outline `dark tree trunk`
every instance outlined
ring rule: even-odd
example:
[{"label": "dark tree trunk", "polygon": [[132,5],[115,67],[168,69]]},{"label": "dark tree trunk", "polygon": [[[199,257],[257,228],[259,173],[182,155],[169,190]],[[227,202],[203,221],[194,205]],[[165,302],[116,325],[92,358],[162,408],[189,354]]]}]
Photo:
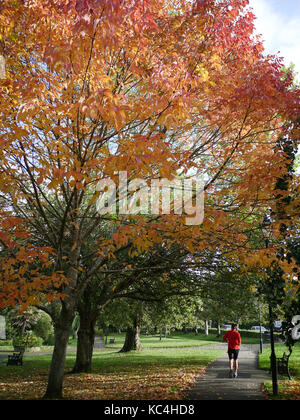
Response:
[{"label": "dark tree trunk", "polygon": [[95,333],[94,327],[95,325],[95,319],[91,316],[86,316],[91,314],[89,313],[80,313],[80,327],[78,331],[77,351],[76,355],[76,359],[74,367],[72,371],[74,373],[91,373],[92,363],[93,349],[94,345]]},{"label": "dark tree trunk", "polygon": [[123,347],[120,351],[121,352],[128,352],[134,350],[141,350],[142,348],[140,342],[140,327],[138,319],[134,319],[134,325],[132,326],[127,327],[126,335],[125,340]]},{"label": "dark tree trunk", "polygon": [[80,326],[78,330],[78,335],[76,359],[72,372],[75,373],[90,373],[92,368],[92,360],[95,337],[95,324],[100,312],[107,303],[107,299],[105,295],[95,298],[95,291],[92,286],[88,286],[83,293],[82,298],[78,306],[78,310],[80,322]]},{"label": "dark tree trunk", "polygon": [[63,397],[62,392],[64,372],[66,353],[68,341],[72,329],[72,325],[75,315],[75,310],[77,302],[74,290],[76,287],[78,272],[74,267],[76,267],[79,255],[80,249],[77,247],[69,257],[71,266],[67,273],[67,277],[69,280],[69,286],[63,291],[68,295],[61,303],[61,309],[59,314],[53,313],[52,317],[54,324],[55,340],[48,381],[47,389],[44,398],[47,399],[60,399]]},{"label": "dark tree trunk", "polygon": [[61,312],[58,320],[56,321],[54,326],[55,330],[55,340],[54,347],[50,369],[47,389],[44,398],[49,399],[62,399],[62,391],[63,381],[65,362],[66,352],[68,341],[71,331],[72,323],[75,315],[73,307],[67,307],[63,302]]}]

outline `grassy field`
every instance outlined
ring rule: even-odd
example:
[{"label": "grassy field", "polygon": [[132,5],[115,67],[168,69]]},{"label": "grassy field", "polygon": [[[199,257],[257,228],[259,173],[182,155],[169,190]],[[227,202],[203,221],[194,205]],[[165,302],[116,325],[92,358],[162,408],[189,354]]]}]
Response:
[{"label": "grassy field", "polygon": [[[70,339],[66,362],[64,384],[64,395],[65,399],[102,400],[175,400],[184,399],[184,391],[193,384],[197,376],[205,373],[205,369],[208,364],[226,351],[226,343],[223,349],[208,349],[203,346],[221,343],[223,338],[217,338],[215,334],[208,335],[189,333],[174,333],[160,339],[159,335],[140,336],[143,350],[139,352],[119,353],[124,342],[125,334],[114,334],[107,338],[115,338],[115,344],[108,344],[105,348],[94,351],[92,373],[88,374],[70,374],[75,361],[75,354],[76,340]],[[7,366],[4,362],[0,362],[0,400],[11,399],[40,399],[44,394],[46,388],[51,355],[36,354],[31,356],[25,355],[23,367]],[[279,399],[300,399],[300,342],[294,350],[290,363],[293,382],[290,382],[281,377],[279,387],[280,391]],[[268,370],[270,353],[266,346],[263,353],[260,357],[260,367]],[[277,358],[281,356],[286,349],[283,345],[276,345]],[[242,338],[244,344],[258,343],[258,338]],[[271,383],[266,383],[266,391],[271,397]],[[53,347],[45,347],[40,350],[51,352]]]},{"label": "grassy field", "polygon": [[[207,336],[203,334],[187,333],[175,332],[170,334],[165,338],[163,335],[160,341],[160,335],[151,336],[153,335],[141,335],[141,344],[143,348],[162,348],[166,347],[170,348],[181,347],[195,347],[207,345],[211,344],[222,343],[222,335],[218,338],[215,333]],[[105,347],[113,348],[117,349],[122,347],[125,339],[125,333],[117,334],[110,334],[108,337],[108,343]],[[245,344],[259,344],[259,334],[257,334],[257,337],[251,338],[247,337],[243,337],[243,332],[241,332],[242,338],[242,342]],[[110,337],[115,339],[115,344],[109,344]]]},{"label": "grassy field", "polygon": [[[142,347],[146,349],[149,348],[161,348],[168,347],[166,348],[191,347],[195,347],[213,344],[217,341],[221,342],[221,339],[217,340],[215,335],[204,336],[204,334],[200,334],[196,335],[192,333],[182,334],[184,333],[171,333],[166,338],[162,336],[161,340],[159,335],[141,335],[141,339],[140,339]],[[105,347],[113,348],[117,349],[122,347],[125,339],[125,332],[120,334],[116,334],[108,336],[108,343]],[[109,339],[114,338],[116,342],[113,344],[109,344]]]},{"label": "grassy field", "polygon": [[[190,387],[194,382],[197,376],[204,374],[205,368],[209,363],[223,353],[223,351],[188,348],[179,349],[172,348],[168,349],[160,349],[144,350],[140,352],[120,353],[115,350],[104,350],[95,352],[93,359],[93,368],[90,374],[69,374],[75,360],[75,354],[67,354],[66,371],[64,381],[64,398],[69,399],[131,400],[156,399],[160,400],[169,399],[176,400],[184,398],[184,390]],[[47,355],[26,356],[23,367],[6,366],[3,362],[0,371],[0,399],[41,399],[45,391],[51,356]]]},{"label": "grassy field", "polygon": [[[273,399],[286,400],[300,400],[300,343],[298,343],[294,346],[292,354],[290,358],[289,363],[290,372],[292,377],[292,381],[289,381],[288,378],[278,375],[278,386],[279,394],[276,398],[272,396],[272,384],[267,382],[266,386],[266,390],[269,394],[269,398]],[[265,349],[259,359],[259,367],[263,369],[269,370],[270,362],[270,348]],[[285,351],[287,354],[287,348],[283,345],[277,344],[275,348],[276,357],[281,357]]]},{"label": "grassy field", "polygon": [[[204,346],[211,344],[222,343],[222,336],[217,338],[216,333],[209,334],[207,337],[205,334],[186,333],[178,332],[173,332],[165,338],[163,334],[160,340],[160,335],[141,335],[141,344],[143,349],[152,348],[169,348],[192,347]],[[115,349],[121,349],[124,343],[125,337],[125,333],[117,333],[113,334],[111,333],[108,337],[108,344],[104,347]],[[259,333],[254,333],[257,337],[243,337],[243,331],[241,331],[242,339],[243,344],[259,344]],[[77,340],[70,337],[68,345],[70,349],[77,346]],[[41,346],[40,349],[45,352],[52,351],[53,346]],[[0,351],[7,349],[12,350],[12,346],[0,346]],[[115,343],[110,345],[109,341],[110,338],[115,338]],[[106,340],[104,336],[102,340]]]}]

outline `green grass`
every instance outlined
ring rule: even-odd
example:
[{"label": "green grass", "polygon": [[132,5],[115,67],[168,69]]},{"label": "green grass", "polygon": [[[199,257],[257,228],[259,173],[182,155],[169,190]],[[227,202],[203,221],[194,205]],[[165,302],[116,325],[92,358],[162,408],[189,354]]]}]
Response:
[{"label": "green grass", "polygon": [[[165,338],[163,335],[161,341],[159,335],[152,336],[152,335],[144,336],[146,335],[141,335],[141,344],[143,348],[163,348],[196,347],[208,345],[213,344],[222,343],[222,336],[218,338],[215,334],[209,334],[207,337],[205,334],[201,334],[195,335],[195,333],[187,333],[175,332],[170,334]],[[122,347],[125,339],[125,333],[117,334],[110,334],[108,337],[108,343],[105,347],[118,349]],[[256,337],[243,337],[243,333],[241,332],[243,344],[259,344],[259,334],[256,339]],[[116,342],[113,344],[109,344],[109,339],[114,338]]]},{"label": "green grass", "polygon": [[[108,337],[117,339],[115,344],[108,344],[107,348],[94,351],[92,370],[91,374],[70,375],[69,373],[73,368],[76,356],[75,351],[68,353],[66,358],[64,395],[69,399],[171,399],[182,398],[182,392],[183,388],[192,384],[195,376],[199,375],[208,364],[226,351],[226,343],[223,349],[207,349],[202,346],[222,343],[222,337],[218,338],[213,334],[206,336],[202,334],[196,335],[192,333],[173,333],[160,341],[160,336],[141,336],[143,350],[126,353],[118,353],[124,342],[125,334],[115,334]],[[2,362],[0,366],[0,399],[37,399],[42,397],[46,387],[51,359],[51,355],[39,355],[25,356],[23,367],[7,366]],[[294,348],[290,361],[290,366],[293,382],[288,382],[287,378],[279,377],[279,385],[280,395],[275,399],[300,399],[300,342]],[[259,367],[269,370],[270,350],[268,345],[260,356]],[[280,358],[287,349],[283,344],[276,344],[276,356]],[[272,383],[265,383],[266,392],[272,400]],[[258,343],[258,339],[244,337],[243,344]],[[72,340],[68,345],[75,346],[77,342]]]},{"label": "green grass", "polygon": [[[152,348],[150,349],[163,348],[196,347],[219,343],[223,341],[219,338],[218,340],[215,334],[211,334],[208,336],[201,334],[196,335],[193,333],[188,333],[186,334],[178,332],[167,335],[166,339],[163,335],[161,341],[159,335],[148,335],[150,336],[141,335],[141,344],[143,349]],[[125,339],[125,333],[117,334],[110,334],[108,337],[106,348],[120,350],[123,346]],[[69,350],[72,349],[76,350],[77,340],[71,337],[70,338],[68,344]],[[40,348],[41,352],[50,352],[53,350],[53,346],[41,346]],[[11,350],[12,346],[8,346],[4,347],[0,347],[0,353],[6,349]],[[111,344],[109,342],[111,338],[115,338],[115,343]],[[30,348],[25,351],[30,353]],[[103,336],[103,341],[106,339]]]},{"label": "green grass", "polygon": [[[126,353],[120,353],[116,350],[104,350],[100,352],[95,352],[93,356],[93,373],[107,373],[125,370],[130,370],[134,371],[137,366],[169,366],[174,366],[196,364],[204,366],[212,360],[225,352],[221,350],[193,349],[189,348],[179,349],[156,349],[137,351],[133,351]],[[51,355],[37,355],[35,356],[25,356],[22,368],[15,366],[7,366],[2,361],[1,365],[0,378],[7,374],[16,373],[25,377],[30,373],[37,370],[49,370],[51,359]],[[76,355],[75,353],[68,353],[66,359],[66,363],[65,367],[66,371],[70,371],[73,367]]]},{"label": "green grass", "polygon": [[[291,355],[289,361],[289,367],[290,373],[292,377],[292,381],[289,381],[287,377],[278,374],[278,389],[279,393],[278,396],[272,396],[272,382],[265,383],[265,387],[270,399],[276,399],[283,400],[281,399],[295,400],[300,400],[300,343],[297,343],[294,347]],[[259,367],[262,369],[269,370],[270,366],[270,358],[271,352],[270,348],[264,348],[263,353],[259,357]],[[283,353],[288,353],[288,350],[286,346],[282,344],[276,344],[275,347],[276,358],[282,357]]]},{"label": "green grass", "polygon": [[[216,341],[212,338],[206,336],[204,340],[202,336],[195,336],[195,334],[188,334],[175,333],[168,335],[165,339],[164,335],[160,340],[160,335],[151,335],[147,336],[143,335],[140,338],[141,344],[143,348],[167,348],[190,347],[195,347],[207,345],[211,344]],[[107,347],[116,349],[122,347],[124,343],[125,337],[125,332],[120,334],[110,335],[108,338],[108,342]],[[115,338],[115,343],[110,345],[109,340],[110,338]]]},{"label": "green grass", "polygon": [[224,353],[224,351],[216,350],[193,349],[189,348],[181,349],[174,349],[157,349],[138,351],[133,351],[128,353],[108,352],[107,351],[97,354],[93,359],[93,370],[108,373],[122,370],[133,371],[138,367],[156,367],[161,366],[161,368],[168,366],[171,367],[179,367],[183,365],[194,365],[205,366],[212,360]]},{"label": "green grass", "polygon": [[[292,376],[294,376],[300,379],[300,343],[298,343],[294,346],[293,351],[291,357],[290,355],[289,365]],[[264,352],[260,355],[259,360],[259,367],[262,369],[269,369],[270,363],[270,359],[271,351],[269,347],[268,348],[264,348]],[[282,357],[283,353],[288,353],[288,350],[286,346],[282,344],[277,344],[276,343],[275,348],[276,357]]]},{"label": "green grass", "polygon": [[[141,344],[144,349],[151,348],[169,348],[192,347],[196,347],[218,343],[222,343],[222,338],[223,334],[218,338],[215,333],[212,333],[207,336],[203,333],[196,335],[194,333],[173,332],[165,338],[163,334],[161,340],[159,334],[153,335],[141,335]],[[108,348],[121,349],[125,340],[125,333],[111,333],[108,337],[108,344],[105,346]],[[242,342],[244,344],[259,344],[259,334],[253,334],[258,336],[256,337],[245,337],[241,330]],[[77,343],[76,339],[70,337],[68,344],[69,347],[76,347]],[[41,351],[48,352],[53,350],[53,346],[40,346]],[[12,346],[0,347],[0,355],[2,350],[11,350]],[[109,339],[114,338],[116,342],[113,344],[109,344]],[[104,336],[102,340],[106,340]],[[29,349],[25,351],[31,351]]]},{"label": "green grass", "polygon": [[[68,354],[66,360],[64,387],[64,396],[68,399],[182,399],[183,391],[191,386],[198,375],[203,374],[203,369],[213,360],[225,352],[221,350],[210,350],[199,348],[179,348],[159,349],[136,351],[121,353],[114,349],[103,350],[94,354],[91,374],[69,374],[75,363],[75,354]],[[25,356],[23,367],[7,366],[1,363],[0,374],[0,399],[41,399],[46,389],[48,374],[52,355]]]}]

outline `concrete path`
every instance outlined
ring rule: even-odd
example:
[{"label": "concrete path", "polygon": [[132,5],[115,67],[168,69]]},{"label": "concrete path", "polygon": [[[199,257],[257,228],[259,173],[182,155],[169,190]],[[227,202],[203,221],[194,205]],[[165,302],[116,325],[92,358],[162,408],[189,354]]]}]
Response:
[{"label": "concrete path", "polygon": [[[188,390],[186,394],[188,399],[193,400],[265,400],[262,390],[262,384],[264,381],[271,380],[271,376],[266,372],[258,369],[257,365],[258,361],[258,351],[259,349],[257,345],[242,345],[240,350],[239,359],[239,369],[238,378],[229,378],[228,354],[226,353],[208,366],[205,376],[199,377],[192,389]],[[224,351],[228,350],[223,345]]]}]

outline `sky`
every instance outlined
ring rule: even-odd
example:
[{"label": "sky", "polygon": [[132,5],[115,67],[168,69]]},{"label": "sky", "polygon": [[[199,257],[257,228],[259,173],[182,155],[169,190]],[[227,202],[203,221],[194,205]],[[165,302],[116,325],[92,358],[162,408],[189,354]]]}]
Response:
[{"label": "sky", "polygon": [[297,80],[300,81],[300,0],[249,0],[254,13],[257,18],[255,21],[256,32],[262,35],[262,39],[264,42],[265,49],[267,54],[275,54],[284,58],[284,64],[288,66],[291,62],[295,64],[295,71],[298,73]]},{"label": "sky", "polygon": [[[284,58],[284,64],[288,66],[292,63],[295,64],[296,80],[300,83],[300,0],[248,0],[257,19],[255,21],[256,32],[262,35],[262,39],[264,44],[266,54],[275,54]],[[299,146],[297,157],[300,163],[300,148]],[[300,176],[300,164],[296,171]]]}]

